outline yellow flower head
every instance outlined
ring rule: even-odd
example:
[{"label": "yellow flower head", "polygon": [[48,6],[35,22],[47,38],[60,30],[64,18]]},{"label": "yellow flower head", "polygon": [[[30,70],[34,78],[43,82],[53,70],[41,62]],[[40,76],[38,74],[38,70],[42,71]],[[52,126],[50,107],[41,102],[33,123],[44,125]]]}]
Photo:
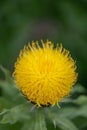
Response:
[{"label": "yellow flower head", "polygon": [[67,50],[62,47],[62,45],[54,47],[52,42],[50,41],[46,41],[46,43],[43,43],[43,40],[40,48],[40,44],[39,46],[38,42],[32,42],[31,46],[29,43],[27,46],[24,47],[24,48],[20,53],[19,57],[16,62],[15,65],[14,75],[15,81],[18,87],[27,98],[27,99],[36,104],[39,106],[43,106],[54,105],[58,102],[64,97],[68,95],[69,95],[70,91],[72,87],[76,81],[77,77],[75,62],[74,61]]}]

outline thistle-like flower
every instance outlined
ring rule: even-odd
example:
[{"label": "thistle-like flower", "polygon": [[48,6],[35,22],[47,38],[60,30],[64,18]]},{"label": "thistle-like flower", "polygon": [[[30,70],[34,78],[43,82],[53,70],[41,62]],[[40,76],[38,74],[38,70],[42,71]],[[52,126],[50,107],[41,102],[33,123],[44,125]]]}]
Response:
[{"label": "thistle-like flower", "polygon": [[13,75],[16,83],[20,91],[26,96],[28,100],[38,105],[39,106],[43,106],[54,105],[61,101],[63,97],[68,96],[72,87],[76,81],[77,77],[75,62],[74,61],[67,50],[63,48],[61,44],[54,47],[53,43],[50,41],[46,41],[46,43],[45,44],[42,40],[41,45],[37,42],[32,42],[31,46],[30,44],[29,44],[25,46],[23,50],[22,49],[17,60],[15,64],[15,69]]}]

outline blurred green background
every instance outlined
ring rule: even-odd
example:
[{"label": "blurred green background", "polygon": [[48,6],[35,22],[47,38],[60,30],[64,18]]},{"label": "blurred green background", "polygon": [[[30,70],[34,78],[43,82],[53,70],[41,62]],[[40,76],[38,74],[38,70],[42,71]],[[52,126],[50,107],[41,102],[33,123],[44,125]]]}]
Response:
[{"label": "blurred green background", "polygon": [[18,56],[19,52],[19,50],[23,48],[24,45],[33,40],[38,40],[42,39],[44,40],[48,39],[53,41],[54,43],[58,43],[62,42],[64,47],[67,49],[69,49],[71,53],[73,58],[76,60],[78,72],[79,73],[78,80],[82,85],[86,86],[87,82],[87,0],[37,0],[0,0],[0,64],[12,71],[13,71],[14,62],[16,61],[16,57]]}]

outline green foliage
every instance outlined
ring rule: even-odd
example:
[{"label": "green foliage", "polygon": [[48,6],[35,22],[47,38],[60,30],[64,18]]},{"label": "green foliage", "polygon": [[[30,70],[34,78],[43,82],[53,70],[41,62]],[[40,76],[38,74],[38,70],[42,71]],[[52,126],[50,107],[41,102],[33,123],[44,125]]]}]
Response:
[{"label": "green foliage", "polygon": [[1,117],[0,123],[3,124],[9,123],[12,124],[16,123],[17,121],[29,119],[30,117],[30,115],[28,111],[29,111],[30,107],[30,106],[27,105],[29,104],[21,104],[23,105],[19,105],[10,109],[7,109],[3,110],[3,113],[2,111],[0,115]]},{"label": "green foliage", "polygon": [[34,116],[30,121],[31,122],[26,122],[23,127],[22,130],[26,130],[24,129],[31,130],[47,130],[46,125],[46,124],[43,112],[40,112],[37,110]]},{"label": "green foliage", "polygon": [[69,118],[59,116],[58,114],[50,112],[48,112],[50,120],[52,120],[53,123],[55,127],[57,126],[61,128],[63,130],[78,130],[78,128],[72,123],[73,122],[68,119]]},{"label": "green foliage", "polygon": [[59,108],[56,106],[50,107],[38,108],[34,105],[32,104],[28,101],[27,100],[16,87],[10,75],[9,71],[4,68],[1,65],[1,70],[2,70],[5,76],[5,78],[4,80],[0,80],[0,84],[1,90],[3,94],[0,98],[0,130],[17,130],[15,129],[24,130],[52,130],[86,130],[87,126],[87,96],[82,94],[82,95],[79,93],[83,93],[85,92],[85,88],[79,84],[76,85],[72,90],[72,97],[68,97],[65,99],[60,103],[59,103],[61,108]]}]

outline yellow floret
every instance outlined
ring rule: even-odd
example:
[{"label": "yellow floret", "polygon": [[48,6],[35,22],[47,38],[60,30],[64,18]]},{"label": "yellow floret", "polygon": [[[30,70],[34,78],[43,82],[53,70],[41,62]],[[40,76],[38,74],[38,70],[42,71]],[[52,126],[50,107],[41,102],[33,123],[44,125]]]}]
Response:
[{"label": "yellow floret", "polygon": [[14,78],[16,83],[18,87],[27,98],[28,99],[32,102],[33,102],[39,106],[42,105],[48,106],[49,105],[54,105],[58,102],[64,97],[68,95],[69,95],[72,85],[76,82],[77,76],[75,63],[74,61],[67,50],[62,47],[62,45],[58,46],[58,45],[54,48],[53,44],[50,40],[45,43],[44,44],[42,40],[41,48],[40,45],[39,46],[38,42],[32,42],[31,46],[29,43],[26,47],[25,45],[24,49],[20,52],[19,59],[18,57],[16,64],[15,62]]}]

